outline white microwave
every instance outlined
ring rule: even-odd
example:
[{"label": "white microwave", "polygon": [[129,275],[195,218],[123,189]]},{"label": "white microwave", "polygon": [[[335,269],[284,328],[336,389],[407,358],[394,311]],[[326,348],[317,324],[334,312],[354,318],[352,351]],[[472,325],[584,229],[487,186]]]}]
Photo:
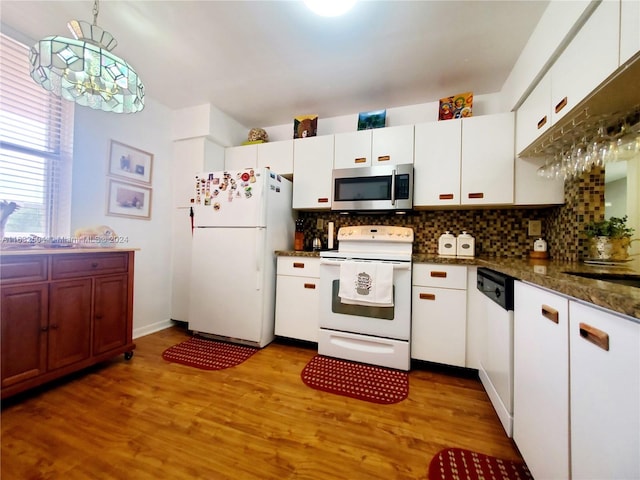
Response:
[{"label": "white microwave", "polygon": [[342,169],[334,169],[332,177],[332,200],[331,209],[338,211],[403,211],[412,209],[413,191],[413,164],[401,164],[370,167]]}]

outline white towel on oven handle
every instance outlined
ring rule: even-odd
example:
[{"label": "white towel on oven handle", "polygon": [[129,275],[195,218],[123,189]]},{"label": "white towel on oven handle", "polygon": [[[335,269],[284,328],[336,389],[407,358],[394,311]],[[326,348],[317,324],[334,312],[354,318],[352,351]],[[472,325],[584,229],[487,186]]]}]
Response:
[{"label": "white towel on oven handle", "polygon": [[383,307],[393,307],[393,263],[345,261],[340,266],[339,290],[338,294],[343,304]]}]

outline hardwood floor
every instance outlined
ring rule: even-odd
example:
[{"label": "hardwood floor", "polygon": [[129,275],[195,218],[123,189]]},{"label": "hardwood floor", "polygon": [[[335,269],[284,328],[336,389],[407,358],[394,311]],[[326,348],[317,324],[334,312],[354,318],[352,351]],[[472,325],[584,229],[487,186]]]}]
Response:
[{"label": "hardwood floor", "polygon": [[4,401],[1,416],[1,479],[172,479],[350,479],[426,479],[430,458],[442,448],[459,447],[510,459],[521,459],[512,441],[506,437],[478,379],[439,373],[421,366],[411,371],[409,398],[394,405],[379,405],[314,390],[303,385],[299,372],[316,353],[313,349],[276,341],[237,367],[215,371],[206,371],[163,361],[161,352],[189,336],[185,330],[175,327],[136,340],[137,346],[133,360],[125,361],[122,356],[51,386]]}]

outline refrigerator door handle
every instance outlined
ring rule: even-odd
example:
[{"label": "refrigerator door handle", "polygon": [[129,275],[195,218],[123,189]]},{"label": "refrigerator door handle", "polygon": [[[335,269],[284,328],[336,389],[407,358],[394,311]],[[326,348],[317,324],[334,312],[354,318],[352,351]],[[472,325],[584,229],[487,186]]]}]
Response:
[{"label": "refrigerator door handle", "polygon": [[257,227],[256,244],[256,290],[260,291],[263,287],[263,280],[264,258],[265,254],[266,232],[266,228],[262,227]]}]

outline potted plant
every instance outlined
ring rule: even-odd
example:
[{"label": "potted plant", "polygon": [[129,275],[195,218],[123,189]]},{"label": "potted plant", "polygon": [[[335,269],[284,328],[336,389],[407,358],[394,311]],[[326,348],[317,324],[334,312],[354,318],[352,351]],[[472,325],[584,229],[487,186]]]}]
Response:
[{"label": "potted plant", "polygon": [[626,225],[627,216],[620,217],[611,217],[608,219],[587,224],[585,229],[589,242],[589,255],[590,259],[598,260],[621,261],[625,260],[629,257],[628,250],[634,230]]}]

